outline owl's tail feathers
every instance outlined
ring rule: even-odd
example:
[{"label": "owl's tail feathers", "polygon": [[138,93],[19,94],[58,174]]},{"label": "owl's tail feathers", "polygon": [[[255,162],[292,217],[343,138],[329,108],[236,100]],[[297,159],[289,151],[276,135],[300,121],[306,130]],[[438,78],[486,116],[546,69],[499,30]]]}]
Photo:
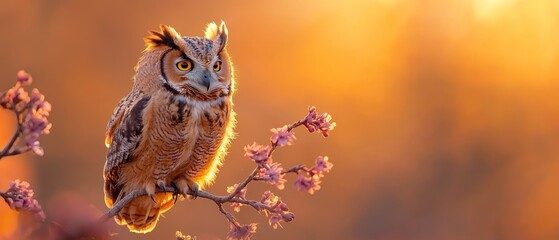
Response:
[{"label": "owl's tail feathers", "polygon": [[115,217],[116,223],[120,225],[127,225],[127,226],[131,232],[142,233],[146,233],[150,232],[154,229],[161,214],[169,210],[174,205],[174,201],[172,193],[156,193],[153,200],[148,196],[141,196],[134,199],[127,204]]}]

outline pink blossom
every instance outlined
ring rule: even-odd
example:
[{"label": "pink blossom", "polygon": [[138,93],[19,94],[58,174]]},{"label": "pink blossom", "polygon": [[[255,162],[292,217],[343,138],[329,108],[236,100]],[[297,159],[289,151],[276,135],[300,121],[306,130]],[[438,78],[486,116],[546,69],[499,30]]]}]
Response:
[{"label": "pink blossom", "polygon": [[285,212],[283,213],[282,214],[282,219],[284,222],[288,222],[292,221],[295,217],[294,213],[290,212]]},{"label": "pink blossom", "polygon": [[294,140],[296,139],[293,132],[289,130],[287,125],[284,126],[280,128],[274,128],[270,130],[273,134],[271,138],[272,143],[276,144],[279,146],[292,145]]},{"label": "pink blossom", "polygon": [[272,213],[269,218],[269,225],[273,227],[276,230],[279,225],[281,227],[280,221],[289,222],[293,220],[295,216],[292,212],[280,212],[278,213]]},{"label": "pink blossom", "polygon": [[41,134],[49,134],[52,126],[48,121],[47,117],[50,113],[51,109],[51,105],[46,101],[44,101],[44,97],[37,89],[33,89],[32,91],[30,103],[32,106],[25,119],[23,125],[23,129],[24,139],[27,146],[37,155],[42,156],[44,153],[43,149],[42,149],[38,140]]},{"label": "pink blossom", "polygon": [[31,93],[30,102],[30,104],[32,104],[34,112],[34,114],[46,117],[47,115],[48,117],[52,108],[52,107],[50,103],[44,100],[44,95],[40,93],[38,89],[34,88]]},{"label": "pink blossom", "polygon": [[52,107],[50,103],[46,101],[42,101],[37,104],[36,103],[34,110],[36,115],[37,114],[38,114],[44,117],[46,117],[50,115],[50,110],[51,112]]},{"label": "pink blossom", "polygon": [[280,214],[271,214],[269,218],[269,225],[273,227],[275,229],[277,229],[278,226],[281,226],[280,221],[282,221],[282,218]]},{"label": "pink blossom", "polygon": [[281,227],[280,221],[287,222],[288,222],[292,221],[295,217],[295,216],[292,212],[284,211],[280,211],[282,210],[274,212],[273,211],[270,215],[269,220],[269,225],[275,229],[279,226]]},{"label": "pink blossom", "polygon": [[294,184],[296,189],[300,190],[304,190],[307,191],[312,195],[316,191],[320,189],[320,185],[319,184],[321,183],[320,178],[317,174],[310,175],[306,172],[303,173],[299,173],[296,180]]},{"label": "pink blossom", "polygon": [[50,128],[53,126],[47,121],[49,120],[45,117],[40,115],[34,114],[30,116],[26,120],[24,124],[24,133],[27,134],[37,134],[37,138],[39,134],[49,134],[50,132]]},{"label": "pink blossom", "polygon": [[0,106],[6,109],[10,109],[10,110],[14,109],[20,112],[24,111],[30,101],[29,95],[21,86],[27,86],[31,84],[32,80],[31,76],[21,69],[17,74],[17,80],[16,85],[1,95],[0,100]]},{"label": "pink blossom", "polygon": [[1,106],[6,109],[12,109],[12,105],[14,92],[14,89],[9,89],[9,90],[3,93],[2,94],[0,97],[0,106]]},{"label": "pink blossom", "polygon": [[30,98],[30,103],[32,103],[32,104],[36,102],[44,101],[44,95],[40,93],[38,89],[36,88],[34,88],[31,93]]},{"label": "pink blossom", "polygon": [[273,163],[263,168],[261,168],[258,176],[263,180],[268,183],[276,186],[280,190],[284,189],[284,184],[286,181],[283,177],[282,173],[283,169],[283,168],[280,163]]},{"label": "pink blossom", "polygon": [[336,125],[335,121],[331,123],[331,117],[328,113],[324,113],[319,115],[316,113],[316,109],[314,106],[309,108],[309,113],[305,119],[304,123],[303,123],[310,133],[311,132],[320,131],[323,135],[324,137],[328,137],[328,131],[333,130]]},{"label": "pink blossom", "polygon": [[28,182],[17,179],[10,183],[10,187],[2,196],[8,205],[14,210],[21,212],[27,212],[32,213],[37,221],[42,222],[45,220],[45,215],[40,204],[39,204],[37,200],[33,199],[34,191],[28,187],[31,185]]},{"label": "pink blossom", "polygon": [[41,134],[49,134],[52,124],[49,123],[47,118],[38,114],[33,114],[29,116],[23,124],[23,129],[24,139],[27,146],[36,154],[40,156],[43,156],[43,151],[38,140]]},{"label": "pink blossom", "polygon": [[251,223],[251,224],[243,226],[238,227],[233,224],[230,225],[230,230],[228,234],[227,235],[227,239],[229,240],[233,239],[240,240],[250,240],[251,235],[255,233],[257,228],[255,223]]},{"label": "pink blossom", "polygon": [[269,213],[269,223],[275,230],[279,226],[281,226],[280,221],[289,222],[293,220],[295,216],[293,213],[288,211],[289,210],[286,204],[280,198],[269,191],[263,192],[262,198],[260,202],[267,207],[266,213]]},{"label": "pink blossom", "polygon": [[250,158],[260,165],[263,165],[270,160],[268,154],[270,150],[270,146],[266,146],[258,145],[255,143],[251,144],[253,145],[248,145],[244,147],[245,153],[244,157],[245,156],[246,156]]},{"label": "pink blossom", "polygon": [[[235,194],[234,197],[237,197],[241,199],[246,199],[246,196],[247,188],[244,188],[240,190],[239,193]],[[232,209],[236,212],[240,212],[240,207],[244,205],[243,204],[236,202],[232,202],[230,206],[234,208]],[[235,184],[232,186],[227,187],[227,192],[231,194],[232,193],[237,189],[238,185],[239,184]]]},{"label": "pink blossom", "polygon": [[43,156],[44,154],[44,150],[40,145],[39,141],[35,141],[32,145],[28,145],[31,149],[31,151],[35,154],[39,156]]},{"label": "pink blossom", "polygon": [[21,86],[27,86],[31,84],[32,83],[32,79],[31,75],[30,75],[23,70],[20,70],[17,74],[17,84]]},{"label": "pink blossom", "polygon": [[28,93],[22,88],[18,87],[13,87],[3,94],[0,103],[1,106],[7,109],[14,109],[18,111],[19,112],[24,111],[26,107],[30,100]]},{"label": "pink blossom", "polygon": [[[282,205],[283,202],[282,202],[280,197],[278,196],[277,196],[270,191],[267,191],[263,193],[263,194],[260,202],[264,205],[269,208],[268,211],[270,211],[270,209],[273,209],[272,212],[276,212],[278,206]],[[287,210],[287,206],[286,205],[282,208],[286,210]]]},{"label": "pink blossom", "polygon": [[278,197],[274,195],[271,191],[265,191],[263,194],[260,202],[265,205],[268,206],[270,206],[274,204],[278,201]]},{"label": "pink blossom", "polygon": [[14,106],[14,100],[16,97],[16,92],[18,88],[14,87],[12,88],[9,89],[9,90],[2,94],[2,97],[0,103],[3,108],[12,110]]},{"label": "pink blossom", "polygon": [[319,177],[323,177],[324,176],[323,172],[329,173],[333,166],[333,164],[328,161],[328,157],[326,156],[318,156],[316,160],[316,164],[312,169],[312,171],[316,172],[319,176]]}]

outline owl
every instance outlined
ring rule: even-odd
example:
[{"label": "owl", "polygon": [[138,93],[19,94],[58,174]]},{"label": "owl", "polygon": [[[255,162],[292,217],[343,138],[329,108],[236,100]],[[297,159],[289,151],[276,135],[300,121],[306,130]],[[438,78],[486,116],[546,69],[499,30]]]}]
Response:
[{"label": "owl", "polygon": [[[162,25],[159,32],[151,31],[145,39],[146,47],[135,69],[134,83],[131,92],[119,102],[108,123],[105,143],[108,149],[104,170],[104,184],[105,204],[110,207],[128,194],[136,190],[145,189],[149,195],[138,197],[129,202],[114,218],[119,225],[126,225],[131,232],[146,233],[153,230],[161,214],[169,210],[174,204],[176,194],[186,195],[189,189],[196,193],[212,183],[221,164],[233,134],[235,120],[232,98],[235,87],[233,67],[226,49],[228,32],[223,21],[219,27],[213,22],[207,26],[204,37],[186,37],[179,34],[171,27]],[[165,186],[174,186],[177,192],[165,192]],[[158,188],[164,191],[155,193]]]}]

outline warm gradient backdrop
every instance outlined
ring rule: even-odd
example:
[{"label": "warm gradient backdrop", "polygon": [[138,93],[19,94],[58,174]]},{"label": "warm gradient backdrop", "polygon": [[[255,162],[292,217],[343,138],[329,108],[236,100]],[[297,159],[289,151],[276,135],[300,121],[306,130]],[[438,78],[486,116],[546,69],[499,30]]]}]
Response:
[{"label": "warm gradient backdrop", "polygon": [[[62,192],[75,192],[87,198],[97,207],[105,209],[102,194],[102,171],[106,150],[103,144],[105,125],[119,99],[130,90],[134,66],[144,47],[142,38],[161,23],[173,25],[182,35],[202,35],[206,22],[225,20],[229,30],[229,50],[237,69],[238,91],[235,97],[239,133],[216,183],[209,191],[224,194],[226,186],[239,181],[251,171],[252,163],[243,157],[242,146],[255,141],[265,144],[270,134],[269,130],[304,116],[309,105],[332,114],[338,126],[328,139],[298,131],[296,145],[280,151],[274,157],[288,166],[302,162],[311,164],[316,155],[328,155],[335,166],[331,174],[324,179],[321,190],[312,196],[289,187],[279,193],[296,214],[296,219],[279,230],[270,229],[264,217],[247,208],[238,215],[241,223],[260,222],[255,239],[559,239],[559,2],[555,0],[408,0],[328,1],[324,0],[242,1],[130,1],[0,0],[0,90],[12,86],[17,71],[23,68],[33,75],[35,84],[53,105],[51,134],[42,138],[46,153],[42,158],[27,154],[25,161],[7,158],[0,161],[0,185],[6,188],[14,173],[30,181],[47,212],[49,201]],[[200,199],[180,203],[162,219],[153,233],[135,236],[119,226],[115,239],[172,239],[176,230],[207,239],[223,239],[230,226],[210,201]],[[0,114],[0,135],[3,144],[11,133],[14,122]],[[249,187],[249,196],[257,198],[269,185],[256,184]],[[0,203],[0,231],[7,228],[3,221],[8,208]],[[28,171],[11,165],[17,161],[28,166]]]}]

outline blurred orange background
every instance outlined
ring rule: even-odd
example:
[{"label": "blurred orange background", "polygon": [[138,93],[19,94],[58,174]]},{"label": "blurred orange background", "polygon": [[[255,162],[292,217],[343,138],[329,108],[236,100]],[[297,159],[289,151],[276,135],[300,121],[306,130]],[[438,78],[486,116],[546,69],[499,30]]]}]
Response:
[{"label": "blurred orange background", "polygon": [[[260,222],[254,239],[559,239],[559,2],[552,0],[436,0],[414,1],[395,0],[307,1],[95,1],[0,1],[0,89],[5,90],[14,84],[17,70],[25,69],[34,76],[34,84],[53,105],[51,134],[41,138],[46,156],[23,155],[25,159],[7,158],[0,160],[0,186],[6,190],[11,179],[18,177],[29,181],[44,207],[60,192],[79,193],[103,211],[102,172],[106,151],[103,144],[105,125],[120,98],[129,92],[132,84],[133,68],[144,47],[142,38],[161,24],[170,24],[185,36],[201,35],[207,22],[225,20],[229,30],[229,50],[237,70],[238,91],[235,97],[238,135],[215,183],[208,191],[224,195],[226,187],[240,181],[251,171],[253,164],[243,156],[243,146],[252,142],[267,143],[271,127],[278,127],[303,117],[309,105],[331,113],[338,126],[327,139],[298,130],[296,145],[279,150],[274,158],[287,166],[303,163],[311,166],[316,155],[328,155],[335,166],[322,183],[322,189],[312,196],[292,189],[293,177],[288,177],[288,186],[283,192],[261,183],[249,185],[248,196],[257,199],[266,188],[278,193],[296,215],[296,219],[277,230],[269,227],[265,216],[245,207],[237,216],[241,223]],[[128,233],[125,227],[115,227],[116,239],[173,239],[175,231],[179,230],[202,239],[224,239],[229,225],[212,202],[202,199],[181,202],[160,221],[154,232],[144,235]],[[3,113],[0,117],[1,143],[6,142],[15,126],[11,116]],[[0,203],[0,231],[9,232],[4,217],[11,211]]]}]

